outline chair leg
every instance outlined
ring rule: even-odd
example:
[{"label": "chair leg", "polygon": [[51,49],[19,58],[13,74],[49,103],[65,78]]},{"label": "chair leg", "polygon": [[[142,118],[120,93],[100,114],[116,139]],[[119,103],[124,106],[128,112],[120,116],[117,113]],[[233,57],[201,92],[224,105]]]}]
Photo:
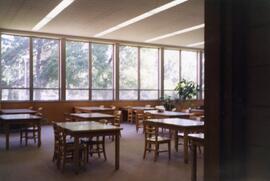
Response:
[{"label": "chair leg", "polygon": [[103,137],[102,147],[104,159],[107,160],[106,152],[105,147],[105,137]]},{"label": "chair leg", "polygon": [[171,159],[171,142],[168,143],[168,148],[169,160]]},{"label": "chair leg", "polygon": [[154,161],[156,161],[158,156],[159,146],[159,144],[157,142],[155,145],[154,159]]},{"label": "chair leg", "polygon": [[20,130],[20,145],[22,145],[22,140],[23,134],[22,130]]},{"label": "chair leg", "polygon": [[28,143],[28,132],[26,130],[25,135],[25,144],[27,147]]},{"label": "chair leg", "polygon": [[147,146],[148,146],[146,140],[145,142],[144,151],[143,158],[144,160],[146,156]]}]

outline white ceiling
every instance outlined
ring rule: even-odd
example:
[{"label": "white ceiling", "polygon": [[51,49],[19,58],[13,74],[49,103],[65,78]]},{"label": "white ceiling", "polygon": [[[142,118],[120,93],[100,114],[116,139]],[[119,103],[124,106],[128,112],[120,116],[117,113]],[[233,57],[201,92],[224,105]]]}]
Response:
[{"label": "white ceiling", "polygon": [[[92,37],[96,34],[132,18],[171,1],[172,0],[77,0],[39,31],[41,32],[62,34]],[[141,42],[159,36],[177,31],[204,23],[204,0],[189,0],[189,1],[128,26],[106,35],[100,38],[119,40],[123,40]],[[31,31],[32,28],[58,4],[62,0],[0,0],[0,28]],[[194,31],[159,40],[151,43],[181,46],[204,41],[204,29],[200,29]],[[203,49],[203,46],[198,47]]]}]

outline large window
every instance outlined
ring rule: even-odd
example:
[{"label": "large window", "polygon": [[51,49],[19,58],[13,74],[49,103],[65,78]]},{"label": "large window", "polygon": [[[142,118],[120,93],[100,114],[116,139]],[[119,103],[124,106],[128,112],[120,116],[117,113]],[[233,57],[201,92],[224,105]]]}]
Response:
[{"label": "large window", "polygon": [[105,44],[101,44],[93,43],[92,46],[92,100],[112,100],[113,98],[113,82],[114,84],[113,77],[113,46],[111,45]]},{"label": "large window", "polygon": [[36,39],[33,39],[33,99],[36,100],[58,100],[59,98],[59,42],[58,40],[48,39],[34,38]]},{"label": "large window", "polygon": [[120,46],[119,49],[119,88],[119,98],[122,100],[137,100],[138,98],[138,48],[136,47],[124,46]]},{"label": "large window", "polygon": [[140,51],[140,99],[143,100],[151,100],[158,99],[159,79],[159,60],[158,49],[150,48],[141,48]]},{"label": "large window", "polygon": [[180,58],[179,60],[180,55],[179,51],[175,50],[164,50],[164,96],[166,97],[171,96],[169,97],[174,98],[177,96],[176,91],[174,91],[175,88],[180,79]]},{"label": "large window", "polygon": [[89,98],[89,44],[80,42],[67,41],[66,44],[66,100],[88,100]]},{"label": "large window", "polygon": [[189,81],[195,81],[193,82],[197,83],[197,77],[198,69],[197,71],[198,56],[198,52],[192,51],[182,51],[181,54],[181,79],[185,79]]},{"label": "large window", "polygon": [[29,63],[30,58],[29,49],[30,41],[28,37],[17,36],[9,35],[1,35],[1,63],[0,67],[1,71],[1,86],[2,100],[29,100]]}]

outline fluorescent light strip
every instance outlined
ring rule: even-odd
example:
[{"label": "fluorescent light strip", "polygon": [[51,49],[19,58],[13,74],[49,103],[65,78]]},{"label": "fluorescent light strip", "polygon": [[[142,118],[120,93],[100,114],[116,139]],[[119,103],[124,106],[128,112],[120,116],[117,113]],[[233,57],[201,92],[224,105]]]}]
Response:
[{"label": "fluorescent light strip", "polygon": [[150,39],[146,40],[145,42],[151,42],[166,38],[181,34],[192,31],[202,28],[204,28],[205,25],[203,24],[199,24],[201,25],[197,25],[189,28],[184,29],[174,32],[160,36]]},{"label": "fluorescent light strip", "polygon": [[60,13],[67,7],[72,3],[75,1],[73,0],[64,0],[62,1],[51,11],[39,22],[36,24],[32,30],[34,31],[38,31],[39,30],[43,27],[55,17]]},{"label": "fluorescent light strip", "polygon": [[104,31],[99,33],[93,36],[96,37],[100,37],[110,33],[127,26],[149,17],[161,12],[178,5],[187,1],[189,0],[173,0],[171,2],[154,9],[149,11],[145,13],[135,17],[131,19],[117,25]]},{"label": "fluorescent light strip", "polygon": [[203,41],[204,42],[199,42],[187,45],[189,47],[194,47],[202,45],[204,45],[205,42]]}]

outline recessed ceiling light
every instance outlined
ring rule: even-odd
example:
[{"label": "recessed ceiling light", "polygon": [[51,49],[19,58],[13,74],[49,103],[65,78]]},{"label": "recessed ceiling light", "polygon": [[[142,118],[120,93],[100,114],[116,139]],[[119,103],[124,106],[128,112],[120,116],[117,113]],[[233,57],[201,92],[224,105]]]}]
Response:
[{"label": "recessed ceiling light", "polygon": [[199,42],[187,45],[189,47],[194,47],[202,45],[204,45],[205,42],[203,41],[204,42]]},{"label": "recessed ceiling light", "polygon": [[181,34],[192,31],[202,28],[204,28],[204,24],[199,24],[201,25],[197,25],[189,28],[184,29],[174,32],[160,36],[146,40],[145,42],[151,42],[166,38]]},{"label": "recessed ceiling light", "polygon": [[157,8],[151,10],[147,12],[133,18],[117,25],[106,30],[95,35],[93,36],[96,37],[100,37],[112,32],[113,32],[119,29],[127,26],[149,17],[161,12],[178,5],[187,1],[189,0],[174,0],[170,2]]},{"label": "recessed ceiling light", "polygon": [[60,13],[67,7],[72,3],[75,1],[73,0],[64,0],[62,1],[51,11],[39,22],[36,24],[32,30],[34,31],[38,31],[39,30],[43,27],[55,17]]}]

